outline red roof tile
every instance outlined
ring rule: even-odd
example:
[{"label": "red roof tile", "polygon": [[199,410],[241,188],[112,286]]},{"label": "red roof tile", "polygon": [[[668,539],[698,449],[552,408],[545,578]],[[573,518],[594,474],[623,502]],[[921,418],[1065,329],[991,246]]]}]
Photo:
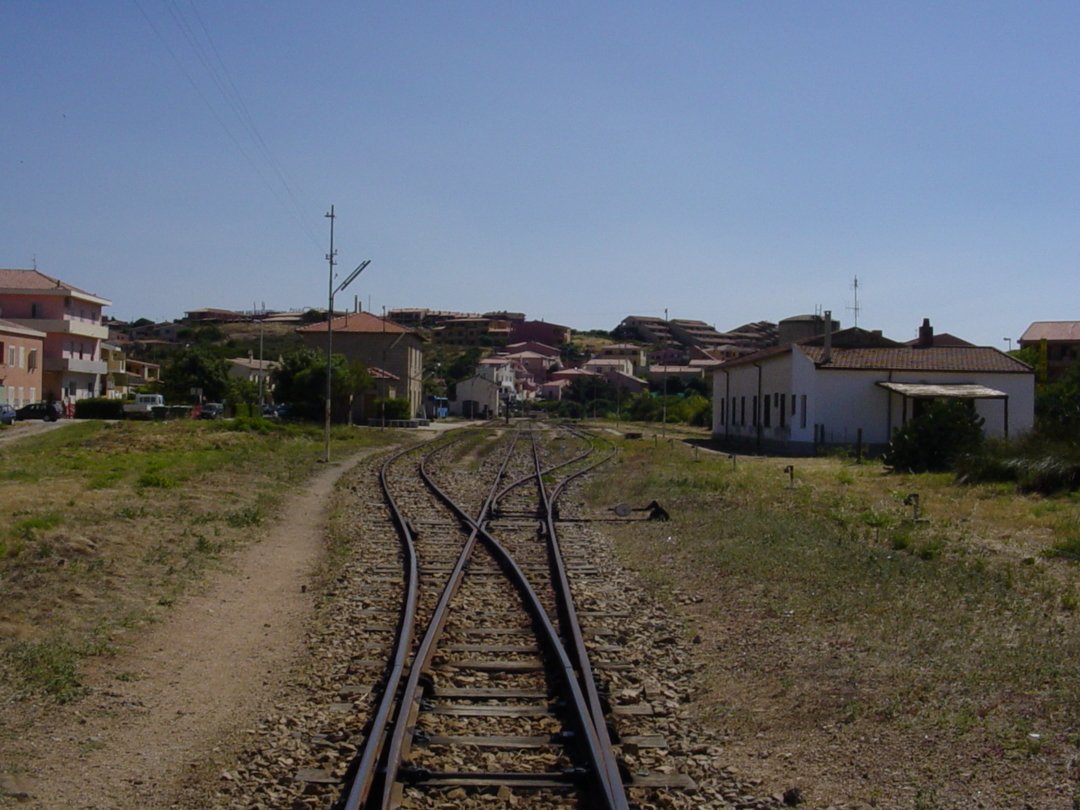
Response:
[{"label": "red roof tile", "polygon": [[823,364],[824,346],[803,346],[799,347],[818,367],[832,369],[915,371],[958,372],[1031,373],[1032,369],[1023,363],[993,347],[942,347],[832,348],[830,362]]},{"label": "red roof tile", "polygon": [[96,294],[81,289],[55,278],[46,275],[35,269],[6,269],[0,268],[0,289],[17,290],[43,290],[62,289],[96,298],[101,297]]},{"label": "red roof tile", "polygon": [[1033,322],[1023,334],[1020,339],[1024,343],[1042,341],[1040,340],[1055,341],[1080,342],[1080,321],[1042,321]]},{"label": "red roof tile", "polygon": [[[399,325],[391,321],[366,312],[360,312],[334,318],[332,324],[332,331],[336,333],[401,333],[418,334],[413,330]],[[298,328],[296,332],[313,334],[327,331],[327,322],[323,321]]]}]

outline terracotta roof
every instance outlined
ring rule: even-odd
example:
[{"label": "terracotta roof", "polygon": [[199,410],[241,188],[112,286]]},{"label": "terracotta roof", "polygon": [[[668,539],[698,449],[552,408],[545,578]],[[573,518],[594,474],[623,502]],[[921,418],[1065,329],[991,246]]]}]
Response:
[{"label": "terracotta roof", "polygon": [[48,290],[61,289],[95,298],[101,298],[99,296],[66,283],[58,279],[46,275],[35,269],[0,269],[0,289],[15,290]]},{"label": "terracotta roof", "polygon": [[1018,373],[1033,373],[1030,367],[993,347],[930,347],[926,348],[904,347],[852,348],[833,348],[830,362],[826,364],[822,362],[825,350],[822,346],[804,346],[799,347],[818,367],[831,369],[916,371]]},{"label": "terracotta roof", "polygon": [[558,376],[559,378],[576,377],[594,377],[601,376],[593,372],[578,368],[570,368],[551,373],[553,377]]},{"label": "terracotta roof", "polygon": [[[344,316],[334,318],[332,324],[332,331],[336,333],[407,333],[419,336],[414,330],[401,326],[387,319],[383,319],[370,313],[363,312],[359,313],[350,313]],[[327,331],[327,323],[325,321],[300,327],[296,331],[300,333],[318,333]]]},{"label": "terracotta roof", "polygon": [[1080,321],[1041,321],[1032,323],[1020,338],[1021,342],[1037,342],[1042,340],[1055,341],[1080,342]]},{"label": "terracotta roof", "polygon": [[[973,347],[976,345],[949,333],[938,333],[933,336],[933,343],[934,347]],[[917,346],[919,339],[917,338],[906,341],[906,345],[913,346]]]},{"label": "terracotta roof", "polygon": [[549,355],[533,351],[524,351],[511,352],[498,356],[510,359],[536,359],[549,360],[554,359]]},{"label": "terracotta roof", "polygon": [[373,366],[368,367],[368,372],[373,379],[379,379],[395,381],[400,380],[400,377],[386,370]]},{"label": "terracotta roof", "polygon": [[671,374],[692,373],[699,373],[703,370],[698,366],[678,365],[651,365],[648,369],[649,373],[667,373]]},{"label": "terracotta roof", "polygon": [[587,365],[617,367],[622,367],[629,361],[625,358],[613,357],[591,357],[586,363]]}]

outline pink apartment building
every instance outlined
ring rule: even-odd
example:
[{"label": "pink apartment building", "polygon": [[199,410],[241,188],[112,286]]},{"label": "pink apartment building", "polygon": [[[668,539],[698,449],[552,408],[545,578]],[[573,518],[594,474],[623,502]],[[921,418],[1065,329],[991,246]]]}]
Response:
[{"label": "pink apartment building", "polygon": [[37,400],[55,399],[70,403],[85,398],[104,395],[108,365],[101,353],[101,343],[108,338],[108,328],[102,324],[102,310],[112,302],[34,270],[16,269],[0,269],[0,318],[17,326],[44,334],[41,362],[42,381]]},{"label": "pink apartment building", "polygon": [[10,321],[0,319],[0,404],[8,404],[17,408],[38,400],[42,390],[42,351],[46,333],[30,329]]}]

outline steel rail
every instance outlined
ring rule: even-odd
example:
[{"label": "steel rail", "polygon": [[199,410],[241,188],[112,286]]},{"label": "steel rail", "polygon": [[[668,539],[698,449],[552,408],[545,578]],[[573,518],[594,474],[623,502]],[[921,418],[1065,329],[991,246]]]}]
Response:
[{"label": "steel rail", "polygon": [[[629,807],[618,763],[614,755],[603,704],[598,691],[577,613],[556,531],[553,510],[554,498],[548,495],[544,485],[538,446],[534,442],[533,449],[537,483],[544,510],[544,524],[554,589],[559,596],[557,602],[560,621],[564,636],[569,639],[568,645],[579,674],[581,686],[585,694],[589,713],[603,754],[602,764],[607,780],[612,786],[618,785],[617,794],[613,789],[614,807],[624,810]],[[589,467],[568,479],[582,475]],[[561,492],[563,484],[556,489]]]},{"label": "steel rail", "polygon": [[598,437],[585,431],[569,428],[567,429],[583,437],[594,438],[599,438],[610,445],[610,452],[592,464],[577,471],[563,479],[552,491],[550,498],[551,503],[555,504],[565,489],[568,484],[615,457],[618,453],[618,450],[610,440],[604,437]]},{"label": "steel rail", "polygon": [[[380,808],[390,808],[397,773],[390,770],[398,767],[409,729],[408,715],[419,700],[421,678],[429,666],[436,651],[436,644],[442,633],[449,615],[449,603],[458,590],[464,575],[465,568],[474,548],[478,531],[476,524],[466,518],[461,523],[469,532],[469,536],[460,553],[454,568],[446,582],[419,647],[413,657],[408,680],[397,703],[397,714],[385,760],[386,764],[382,787]],[[480,512],[481,519],[485,518],[490,507],[497,487],[511,458],[517,439],[516,434]],[[426,483],[445,504],[453,505],[453,510],[460,520],[464,514],[432,481],[422,458],[420,466],[421,475]]]},{"label": "steel rail", "polygon": [[[595,714],[578,678],[577,671],[539,597],[526,575],[510,554],[487,530],[480,519],[474,520],[442,491],[434,482],[430,482],[433,492],[465,522],[471,526],[496,557],[521,595],[549,650],[558,660],[558,668],[570,694],[573,713],[584,740],[584,752],[591,768],[591,775],[596,781],[605,810],[628,810],[629,806],[602,714]],[[550,521],[550,509],[545,502],[549,525]],[[589,669],[591,689],[596,693]],[[599,728],[596,721],[598,715],[600,719]],[[580,628],[575,635],[580,638]],[[584,651],[583,644],[579,656]]]},{"label": "steel rail", "polygon": [[[405,455],[418,449],[414,445],[388,457],[380,469],[379,477],[384,499],[389,509],[403,549],[405,586],[391,663],[386,676],[383,693],[375,712],[352,778],[350,789],[340,807],[344,810],[359,810],[366,802],[376,778],[379,761],[384,745],[386,730],[393,710],[412,641],[418,602],[418,567],[412,530],[391,493],[387,475],[391,465]],[[430,452],[435,453],[453,444],[461,438],[446,442]],[[422,447],[439,441],[435,439]]]},{"label": "steel rail", "polygon": [[[549,475],[558,470],[578,462],[586,458],[595,451],[591,447],[577,456],[544,469],[542,475]],[[517,479],[502,489],[497,495],[495,501],[495,505],[497,508],[498,501],[511,491],[516,488],[520,487],[534,480],[536,473],[534,472]],[[567,430],[580,438],[582,434],[576,433],[572,430],[568,428]]]}]

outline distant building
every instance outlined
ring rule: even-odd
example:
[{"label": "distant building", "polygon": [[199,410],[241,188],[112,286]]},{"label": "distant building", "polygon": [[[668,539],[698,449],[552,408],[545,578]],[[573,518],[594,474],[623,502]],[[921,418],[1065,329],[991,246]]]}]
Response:
[{"label": "distant building", "polygon": [[42,363],[43,372],[41,400],[61,400],[71,403],[84,398],[105,395],[108,364],[101,356],[101,342],[108,339],[108,327],[104,325],[102,311],[111,301],[44,274],[35,269],[0,269],[0,317],[24,328],[45,333]]},{"label": "distant building", "polygon": [[695,320],[673,319],[667,323],[673,335],[680,344],[689,347],[710,348],[728,343],[727,338],[713,327],[702,321]]},{"label": "distant building", "polygon": [[40,399],[43,385],[42,359],[44,342],[47,336],[45,332],[25,327],[15,322],[0,320],[0,404],[8,404],[17,408]]},{"label": "distant building", "polygon": [[625,317],[612,332],[614,337],[621,340],[634,339],[647,343],[669,343],[676,342],[667,320],[652,316],[636,316],[632,315]]},{"label": "distant building", "polygon": [[511,323],[510,342],[534,341],[551,346],[560,346],[571,341],[572,331],[570,327],[538,320],[525,320]]},{"label": "distant building", "polygon": [[558,348],[536,341],[524,341],[509,344],[498,352],[506,355],[524,351],[533,352],[555,359],[560,358],[560,352]]},{"label": "distant building", "polygon": [[456,382],[454,396],[450,402],[450,413],[468,418],[487,419],[497,417],[500,411],[500,397],[503,393],[502,387],[493,380],[483,376],[476,375],[468,379]]},{"label": "distant building", "polygon": [[509,321],[492,319],[484,317],[451,318],[442,322],[432,330],[432,338],[437,344],[461,347],[506,345],[511,334],[511,325]]},{"label": "distant building", "polygon": [[630,373],[635,374],[642,373],[647,365],[645,351],[643,347],[637,344],[619,343],[604,345],[597,351],[595,356],[601,358],[619,358],[628,360],[630,364]]},{"label": "distant building", "polygon": [[[824,316],[815,314],[805,314],[782,319],[778,325],[778,341],[779,345],[798,341],[825,334],[827,324]],[[834,332],[840,330],[841,326],[840,322],[829,317],[829,331]]]},{"label": "distant building", "polygon": [[226,309],[216,308],[201,308],[185,312],[184,320],[193,323],[219,323],[236,322],[245,320],[249,320],[251,316],[241,312]]},{"label": "distant building", "polygon": [[1042,360],[1045,364],[1048,382],[1057,380],[1080,359],[1080,321],[1038,321],[1031,324],[1021,337],[1019,341],[1021,348],[1034,348],[1040,351]]},{"label": "distant building", "polygon": [[[423,372],[423,347],[426,339],[413,330],[368,313],[350,313],[332,320],[332,350],[350,359],[362,362],[370,369],[374,367],[386,371],[400,381],[399,397],[409,399],[410,415],[423,414],[422,376]],[[326,352],[327,322],[306,325],[296,330],[307,346]],[[363,420],[374,414],[354,413],[354,419]]]},{"label": "distant building", "polygon": [[730,448],[793,455],[808,455],[823,447],[855,445],[860,436],[867,452],[883,452],[894,431],[920,412],[923,402],[935,399],[958,399],[970,402],[976,413],[985,419],[984,432],[989,436],[1011,436],[1030,430],[1034,422],[1034,374],[1030,367],[993,347],[939,346],[928,321],[924,322],[915,346],[886,339],[880,332],[854,328],[779,346],[723,363],[713,373],[713,435]]}]

